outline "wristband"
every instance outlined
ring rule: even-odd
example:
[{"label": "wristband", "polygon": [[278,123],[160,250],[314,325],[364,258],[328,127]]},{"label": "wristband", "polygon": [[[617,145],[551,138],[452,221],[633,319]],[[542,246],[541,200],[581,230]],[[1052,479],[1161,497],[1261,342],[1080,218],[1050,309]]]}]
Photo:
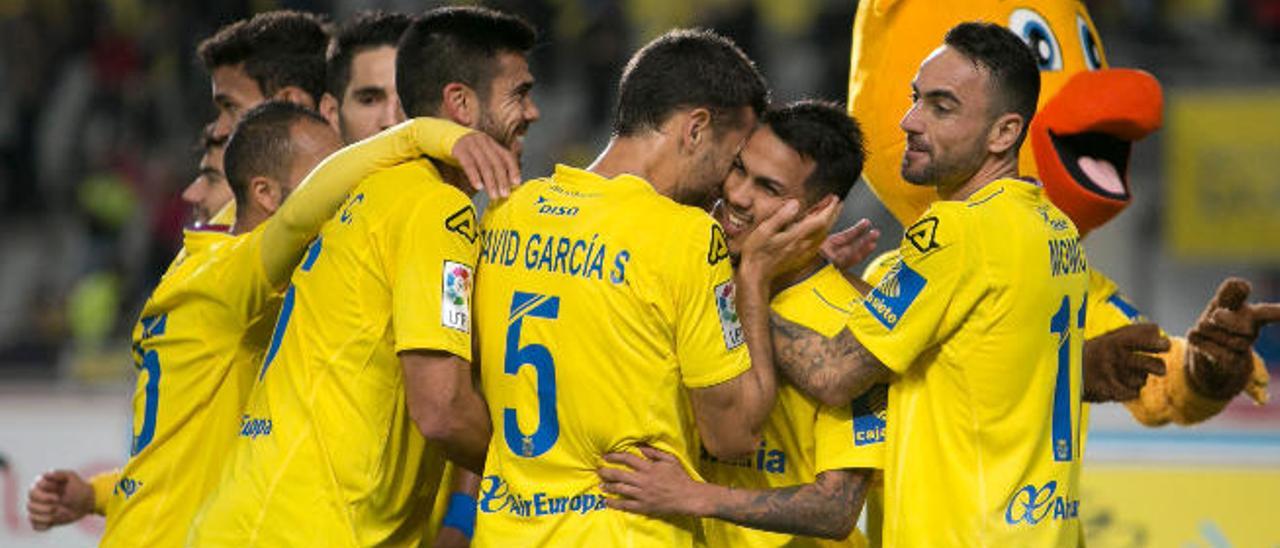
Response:
[{"label": "wristband", "polygon": [[442,521],[442,527],[452,527],[459,530],[470,540],[473,536],[476,518],[477,502],[475,498],[460,492],[456,492],[451,494],[447,512]]}]

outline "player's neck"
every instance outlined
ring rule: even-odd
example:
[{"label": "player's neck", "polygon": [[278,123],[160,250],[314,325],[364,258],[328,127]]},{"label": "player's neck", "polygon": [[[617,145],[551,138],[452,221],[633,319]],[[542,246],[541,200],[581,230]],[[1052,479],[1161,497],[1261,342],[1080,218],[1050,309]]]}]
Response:
[{"label": "player's neck", "polygon": [[675,189],[675,178],[667,174],[662,166],[671,164],[662,160],[664,154],[661,139],[650,132],[642,136],[632,137],[613,137],[604,150],[586,169],[605,178],[612,178],[625,174],[636,176],[650,183],[658,193],[671,198]]},{"label": "player's neck", "polygon": [[468,196],[472,196],[476,191],[468,182],[465,173],[461,168],[455,167],[446,163],[430,159],[430,160],[437,169],[445,183],[456,188]]},{"label": "player's neck", "polygon": [[943,185],[938,187],[939,196],[942,200],[957,201],[964,201],[991,182],[1006,178],[1014,178],[1018,176],[1017,161],[1018,157],[1015,152],[1001,156],[989,156],[986,160],[972,176],[957,185],[951,186]]},{"label": "player's neck", "polygon": [[237,214],[233,225],[229,233],[234,236],[244,234],[252,231],[260,224],[269,218],[270,214],[264,212],[255,207],[237,207]]}]

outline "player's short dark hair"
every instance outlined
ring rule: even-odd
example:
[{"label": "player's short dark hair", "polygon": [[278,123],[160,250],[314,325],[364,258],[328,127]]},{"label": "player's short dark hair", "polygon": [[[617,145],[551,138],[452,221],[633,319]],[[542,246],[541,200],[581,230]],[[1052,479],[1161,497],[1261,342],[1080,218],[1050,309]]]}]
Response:
[{"label": "player's short dark hair", "polygon": [[741,107],[751,107],[758,117],[767,108],[769,93],[765,80],[754,64],[732,40],[705,29],[675,29],[650,42],[634,54],[626,66],[621,77],[613,125],[614,134],[621,137],[631,136],[643,131],[656,130],[679,109],[703,107],[712,111],[713,128],[739,127],[737,112]]},{"label": "player's short dark hair", "polygon": [[199,44],[197,54],[206,70],[211,73],[217,68],[241,64],[246,74],[257,83],[262,94],[269,98],[284,87],[295,86],[310,94],[317,102],[324,91],[325,79],[325,53],[328,43],[328,33],[324,22],[318,15],[288,10],[278,10],[259,14],[247,20],[241,20],[226,26]]},{"label": "player's short dark hair", "polygon": [[350,81],[353,58],[364,51],[381,47],[397,47],[399,40],[412,21],[411,17],[406,14],[377,11],[363,11],[357,13],[337,28],[329,44],[326,56],[326,86],[329,93],[340,101]]},{"label": "player's short dark hair", "polygon": [[845,109],[836,103],[804,99],[766,112],[761,120],[778,138],[805,158],[814,161],[814,170],[805,182],[806,194],[815,201],[829,193],[843,199],[861,175],[866,156],[863,133],[858,122],[846,113]]},{"label": "player's short dark hair", "polygon": [[950,29],[944,39],[945,44],[954,49],[988,72],[992,86],[1002,100],[993,103],[992,118],[1005,113],[1016,113],[1023,117],[1024,125],[1014,150],[1021,145],[1036,109],[1040,88],[1040,74],[1037,62],[1029,46],[1010,30],[998,24],[986,22],[964,22]]},{"label": "player's short dark hair", "polygon": [[299,122],[314,122],[328,127],[328,122],[315,111],[290,102],[279,100],[269,100],[250,109],[237,124],[228,138],[224,158],[224,171],[238,206],[242,211],[247,200],[249,182],[253,177],[264,176],[283,182],[289,177],[294,153],[291,129]]},{"label": "player's short dark hair", "polygon": [[537,35],[533,27],[521,17],[490,9],[472,6],[456,6],[430,10],[413,22],[404,33],[397,48],[396,69],[397,92],[406,114],[411,117],[435,114],[443,99],[443,86],[453,82],[462,83],[473,89],[483,101],[487,99],[490,85],[497,72],[496,58],[501,53],[526,54],[534,46]]}]

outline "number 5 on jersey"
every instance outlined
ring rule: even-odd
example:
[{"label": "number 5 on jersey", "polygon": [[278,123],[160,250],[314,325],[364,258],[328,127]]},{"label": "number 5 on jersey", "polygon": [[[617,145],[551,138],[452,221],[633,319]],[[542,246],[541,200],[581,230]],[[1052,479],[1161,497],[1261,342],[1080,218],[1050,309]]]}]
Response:
[{"label": "number 5 on jersey", "polygon": [[511,304],[505,350],[504,373],[515,377],[525,365],[533,366],[536,376],[538,426],[533,433],[527,435],[521,431],[515,409],[508,407],[503,410],[504,439],[509,449],[515,454],[527,458],[536,457],[547,452],[558,441],[559,429],[556,400],[555,362],[550,352],[544,345],[533,343],[521,346],[520,341],[522,327],[526,318],[558,319],[560,297],[515,291]]}]

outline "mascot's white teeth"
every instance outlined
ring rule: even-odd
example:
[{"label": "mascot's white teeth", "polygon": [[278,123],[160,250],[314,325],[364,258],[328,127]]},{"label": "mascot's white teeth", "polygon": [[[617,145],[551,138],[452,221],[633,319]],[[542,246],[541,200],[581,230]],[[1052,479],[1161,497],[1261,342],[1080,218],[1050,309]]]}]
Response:
[{"label": "mascot's white teeth", "polygon": [[1121,176],[1114,165],[1105,159],[1100,159],[1087,156],[1080,156],[1077,161],[1079,167],[1092,182],[1105,191],[1116,194],[1124,194],[1126,190]]}]

